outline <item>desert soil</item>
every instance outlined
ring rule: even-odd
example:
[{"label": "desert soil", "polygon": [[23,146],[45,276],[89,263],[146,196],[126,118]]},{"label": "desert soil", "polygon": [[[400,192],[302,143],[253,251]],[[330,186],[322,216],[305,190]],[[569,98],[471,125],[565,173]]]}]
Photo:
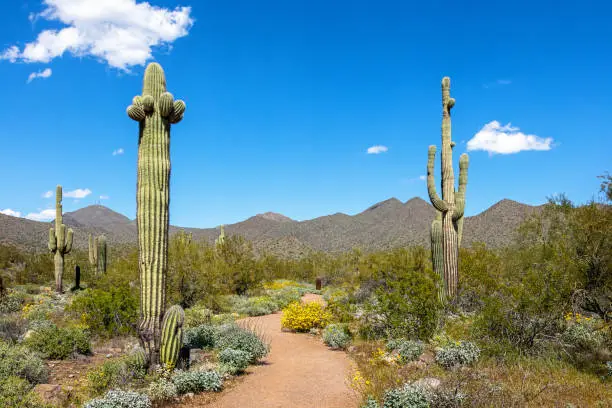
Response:
[{"label": "desert soil", "polygon": [[[305,334],[298,334],[281,331],[281,313],[244,319],[239,322],[250,327],[255,327],[271,345],[271,351],[262,364],[250,367],[240,381],[211,400],[211,395],[202,394],[175,406],[183,407],[236,408],[347,408],[359,407],[359,398],[349,385],[351,362],[344,352],[331,350],[321,342],[320,338]],[[319,295],[305,295],[303,301],[308,302],[312,301],[323,302]]]}]

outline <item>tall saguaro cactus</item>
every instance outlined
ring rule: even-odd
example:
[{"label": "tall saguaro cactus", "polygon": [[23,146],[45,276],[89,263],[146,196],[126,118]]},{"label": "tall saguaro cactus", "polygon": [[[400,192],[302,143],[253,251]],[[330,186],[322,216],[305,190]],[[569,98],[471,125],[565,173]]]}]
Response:
[{"label": "tall saguaro cactus", "polygon": [[223,245],[225,241],[225,238],[224,225],[221,225],[220,228],[220,235],[215,240],[215,244],[218,246]]},{"label": "tall saguaro cactus", "polygon": [[460,174],[458,190],[455,190],[455,183],[452,159],[452,150],[456,144],[451,140],[451,109],[455,103],[455,99],[450,97],[450,78],[444,77],[441,84],[442,92],[442,144],[441,175],[442,199],[438,194],[435,187],[434,168],[436,145],[429,146],[427,170],[427,184],[429,197],[438,214],[432,225],[431,233],[432,249],[432,259],[435,271],[442,277],[444,287],[440,292],[442,300],[446,298],[452,298],[457,294],[458,280],[458,249],[461,241],[465,203],[465,191],[467,183],[468,159],[467,154],[462,154],[459,161]]},{"label": "tall saguaro cactus", "polygon": [[173,95],[166,91],[165,73],[158,63],[150,63],[145,70],[142,95],[134,97],[132,103],[127,109],[128,116],[139,123],[139,135],[137,175],[137,219],[139,254],[139,266],[141,289],[141,314],[139,326],[140,341],[146,354],[149,367],[159,363],[161,324],[165,303],[165,285],[168,263],[169,196],[170,178],[170,126],[181,121],[185,110],[185,103],[180,100],[175,101]]},{"label": "tall saguaro cactus", "polygon": [[104,274],[106,272],[107,260],[107,248],[106,239],[103,235],[98,237],[93,238],[91,234],[89,236],[89,261],[91,266],[95,268],[96,275]]},{"label": "tall saguaro cactus", "polygon": [[73,241],[73,230],[68,228],[68,231],[63,223],[62,210],[62,188],[59,184],[56,189],[56,207],[55,228],[50,228],[48,247],[51,252],[54,253],[55,275],[56,290],[59,294],[63,292],[62,280],[64,268],[64,255],[68,254],[71,250]]}]

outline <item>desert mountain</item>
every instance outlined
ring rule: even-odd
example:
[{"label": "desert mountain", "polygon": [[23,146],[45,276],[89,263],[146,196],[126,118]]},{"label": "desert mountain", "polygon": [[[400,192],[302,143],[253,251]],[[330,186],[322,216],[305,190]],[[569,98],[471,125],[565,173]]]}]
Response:
[{"label": "desert mountain", "polygon": [[[256,215],[238,223],[225,226],[226,233],[241,235],[253,242],[256,249],[269,251],[282,256],[298,256],[313,250],[329,252],[337,252],[360,248],[366,251],[413,245],[429,245],[429,231],[431,222],[435,215],[433,207],[421,198],[413,198],[404,203],[394,197],[373,205],[357,215],[338,213],[304,221],[295,221],[281,214],[269,212]],[[464,229],[464,244],[469,245],[475,242],[483,242],[492,247],[504,246],[511,241],[516,229],[525,218],[539,208],[504,199],[476,216],[466,218]],[[110,244],[135,244],[137,240],[136,222],[102,205],[94,205],[64,214],[64,223],[75,230],[75,248],[87,248],[87,237],[89,233],[106,235]],[[0,214],[0,242],[12,243],[22,247],[45,250],[50,224]],[[202,229],[171,226],[171,235],[181,229],[193,234],[193,238],[212,242],[219,235],[217,228]]]}]

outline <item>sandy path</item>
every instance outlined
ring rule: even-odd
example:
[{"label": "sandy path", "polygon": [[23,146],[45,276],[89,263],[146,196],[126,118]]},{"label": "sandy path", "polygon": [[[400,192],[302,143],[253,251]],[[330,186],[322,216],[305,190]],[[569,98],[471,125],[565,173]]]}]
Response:
[{"label": "sandy path", "polygon": [[[281,313],[244,319],[249,326],[255,325],[271,343],[271,352],[261,365],[250,367],[244,379],[234,387],[224,392],[210,404],[200,405],[197,401],[197,397],[185,406],[195,407],[204,406],[211,408],[347,408],[358,407],[358,397],[349,386],[347,381],[351,368],[350,361],[344,352],[329,350],[318,338],[305,334],[296,334],[281,331],[280,326]],[[303,301],[322,301],[319,295],[306,295]]]}]

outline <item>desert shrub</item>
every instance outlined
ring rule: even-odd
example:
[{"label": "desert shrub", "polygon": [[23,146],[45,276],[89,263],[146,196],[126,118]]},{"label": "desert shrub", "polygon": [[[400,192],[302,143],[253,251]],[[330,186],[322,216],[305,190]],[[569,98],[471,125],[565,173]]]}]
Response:
[{"label": "desert shrub", "polygon": [[137,295],[129,286],[121,286],[115,287],[111,286],[107,289],[87,289],[77,294],[68,308],[67,306],[67,311],[77,318],[83,323],[90,327],[93,333],[106,337],[111,337],[135,333],[135,330],[139,314],[139,303]]},{"label": "desert shrub", "polygon": [[5,378],[0,379],[0,406],[4,408],[38,408],[49,407],[48,405],[43,403],[39,398],[32,390],[32,384],[22,378],[15,376],[10,376]]},{"label": "desert shrub", "polygon": [[360,408],[380,408],[380,406],[376,400],[372,396],[368,396],[364,404],[361,405]]},{"label": "desert shrub", "polygon": [[607,377],[612,378],[612,361],[607,361],[606,363],[607,373]]},{"label": "desert shrub", "polygon": [[250,355],[249,363],[254,363],[268,354],[269,348],[257,334],[251,330],[240,327],[235,324],[226,324],[218,328],[215,339],[215,347],[222,350],[228,348],[236,350],[240,350],[246,352]]},{"label": "desert shrub", "polygon": [[292,286],[285,286],[274,290],[270,289],[266,290],[267,294],[276,306],[276,311],[284,308],[292,302],[299,301],[302,295],[300,290],[296,287]]},{"label": "desert shrub", "polygon": [[251,359],[251,355],[245,351],[228,348],[221,351],[218,355],[218,359],[225,371],[234,374],[240,373],[244,371],[248,366]]},{"label": "desert shrub", "polygon": [[9,290],[9,292],[0,298],[0,313],[12,313],[20,311],[25,302],[27,298],[27,295],[21,291]]},{"label": "desert shrub", "polygon": [[145,378],[146,370],[138,364],[136,357],[132,354],[121,358],[107,361],[87,373],[88,387],[91,394],[95,395],[99,395],[108,390],[114,388],[123,388],[128,384],[135,380]]},{"label": "desert shrub", "polygon": [[173,400],[178,394],[177,388],[175,384],[169,380],[165,378],[161,378],[156,381],[151,382],[147,390],[147,394],[153,403],[161,403]]},{"label": "desert shrub", "polygon": [[459,366],[471,364],[478,360],[480,353],[480,349],[474,343],[465,341],[466,342],[456,342],[445,347],[438,349],[435,356],[436,362],[445,368],[453,368]]},{"label": "desert shrub", "polygon": [[84,408],[151,408],[152,406],[150,399],[147,395],[131,391],[111,390],[104,395],[104,397],[98,398],[85,403]]},{"label": "desert shrub", "polygon": [[47,380],[48,374],[48,369],[43,360],[26,348],[18,345],[11,345],[5,342],[0,341],[0,379],[4,379],[12,376],[16,376],[24,379],[33,384],[43,383]]},{"label": "desert shrub", "polygon": [[213,314],[211,310],[207,308],[200,306],[196,305],[190,308],[185,309],[185,327],[189,328],[211,323],[212,316]]},{"label": "desert shrub", "polygon": [[275,312],[279,309],[277,304],[271,297],[267,296],[259,296],[255,297],[249,297],[243,305],[235,311],[240,314],[245,314],[249,316],[258,316],[270,314]]},{"label": "desert shrub", "polygon": [[179,370],[174,373],[171,378],[172,383],[176,386],[177,392],[180,396],[190,392],[197,393],[205,391],[221,391],[223,384],[223,380],[220,374],[215,371],[181,371]]},{"label": "desert shrub", "polygon": [[596,323],[592,322],[591,318],[579,316],[566,315],[566,320],[570,322],[562,334],[561,338],[568,348],[573,350],[590,352],[594,351],[603,345],[605,338],[602,332],[598,331],[595,326]]},{"label": "desert shrub", "polygon": [[196,327],[190,327],[185,329],[184,334],[183,341],[184,345],[190,348],[198,348],[203,349],[210,348],[214,347],[215,343],[215,337],[216,331],[215,327],[209,324],[203,324]]},{"label": "desert shrub", "polygon": [[16,341],[25,333],[27,326],[27,322],[18,315],[7,315],[5,316],[0,316],[0,339],[8,341]]},{"label": "desert shrub", "polygon": [[382,408],[429,408],[430,406],[429,397],[427,391],[422,388],[421,387],[409,384],[404,384],[403,386],[386,391],[384,397]]},{"label": "desert shrub", "polygon": [[439,278],[429,268],[429,253],[420,247],[412,250],[398,249],[386,254],[373,254],[368,267],[372,272],[364,272],[364,280],[378,282],[372,294],[364,304],[357,316],[361,326],[360,333],[367,338],[374,338],[382,336],[427,339],[432,336],[436,328],[441,305],[438,299],[436,282]]},{"label": "desert shrub", "polygon": [[351,335],[346,324],[329,324],[324,328],[322,337],[325,344],[332,348],[337,349],[345,349],[351,341]]},{"label": "desert shrub", "polygon": [[398,361],[403,364],[413,361],[419,358],[423,352],[424,347],[422,342],[410,340],[400,339],[394,339],[387,342],[386,347],[387,351],[397,351],[398,355]]},{"label": "desert shrub", "polygon": [[331,319],[331,313],[324,308],[324,306],[317,302],[304,303],[298,302],[293,302],[284,309],[283,310],[283,315],[281,319],[281,327],[300,332],[306,332],[313,328],[322,328],[326,326]]},{"label": "desert shrub", "polygon": [[91,351],[90,337],[87,331],[77,327],[65,328],[61,328],[54,325],[50,325],[39,329],[35,331],[23,341],[24,345],[33,350],[39,352],[45,357],[51,359],[66,359],[74,353],[85,354],[89,354]]}]

